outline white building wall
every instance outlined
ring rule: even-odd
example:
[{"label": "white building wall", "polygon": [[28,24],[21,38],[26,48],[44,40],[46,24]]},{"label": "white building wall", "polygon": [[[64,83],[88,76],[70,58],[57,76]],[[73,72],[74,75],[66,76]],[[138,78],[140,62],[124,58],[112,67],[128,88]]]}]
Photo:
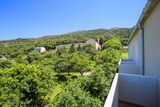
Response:
[{"label": "white building wall", "polygon": [[140,51],[141,53],[140,48],[140,44],[141,46],[140,41],[140,31],[138,31],[135,36],[132,40],[129,45],[129,59],[132,59],[135,63],[135,64],[140,66],[141,62],[141,55]]},{"label": "white building wall", "polygon": [[86,43],[91,44],[95,47],[96,50],[100,50],[101,48],[101,47],[95,40],[91,39],[90,39],[86,41]]},{"label": "white building wall", "polygon": [[156,98],[157,92],[157,78],[155,77],[147,76],[137,75],[123,74],[119,74],[119,100],[120,100],[136,104],[145,106],[146,107],[157,107],[157,96]]},{"label": "white building wall", "polygon": [[43,52],[46,51],[45,47],[37,47],[36,46],[35,51],[39,52]]},{"label": "white building wall", "polygon": [[[159,93],[158,97],[159,95],[159,104],[160,102],[160,2],[159,2],[151,13],[147,19],[144,24],[144,43],[145,47],[144,51],[145,57],[145,75],[156,76],[158,77],[158,84],[159,88],[158,89]],[[160,103],[159,106],[160,107]]]},{"label": "white building wall", "polygon": [[40,50],[40,52],[43,52],[47,50],[43,47],[41,47]]},{"label": "white building wall", "polygon": [[145,53],[145,74],[148,75],[159,76],[160,78],[160,3],[158,3],[158,4],[154,10],[150,15],[146,21],[144,25],[144,38],[145,50],[143,51],[145,51],[144,55]]}]

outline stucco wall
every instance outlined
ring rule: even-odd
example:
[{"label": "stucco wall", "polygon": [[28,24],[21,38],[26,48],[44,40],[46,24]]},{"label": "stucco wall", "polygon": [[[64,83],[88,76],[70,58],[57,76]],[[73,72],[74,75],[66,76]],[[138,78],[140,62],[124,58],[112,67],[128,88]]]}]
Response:
[{"label": "stucco wall", "polygon": [[101,49],[101,47],[95,40],[91,39],[90,39],[86,41],[86,43],[91,44],[95,47],[96,51],[97,50]]},{"label": "stucco wall", "polygon": [[133,103],[135,104],[142,105],[148,107],[157,107],[157,99],[156,94],[157,96],[157,89],[156,91],[157,87],[157,78],[156,78],[152,76],[133,75],[127,74],[119,74],[119,100],[120,100]]},{"label": "stucco wall", "polygon": [[131,74],[140,75],[140,67],[136,65],[126,64],[123,64],[119,65],[119,73]]},{"label": "stucco wall", "polygon": [[[159,2],[151,13],[149,17],[147,19],[144,24],[144,42],[145,48],[144,52],[145,56],[145,75],[158,76],[159,98],[158,100],[160,101],[160,2]],[[160,107],[160,104],[159,105]]]},{"label": "stucco wall", "polygon": [[140,48],[140,44],[141,46],[140,41],[140,31],[138,31],[135,36],[132,40],[129,45],[129,59],[132,59],[135,63],[135,64],[140,66],[141,62],[141,58],[140,55],[141,55],[140,51],[141,53]]},{"label": "stucco wall", "polygon": [[101,46],[97,43],[96,44],[96,50],[101,50]]},{"label": "stucco wall", "polygon": [[47,50],[43,47],[41,47],[40,50],[40,52],[43,52]]},{"label": "stucco wall", "polygon": [[36,46],[35,51],[40,52],[44,52],[46,49],[43,47],[37,47]]},{"label": "stucco wall", "polygon": [[150,15],[146,21],[144,25],[144,37],[145,51],[144,49],[145,53],[145,74],[148,75],[155,75],[160,77],[160,3],[159,3],[154,10]]},{"label": "stucco wall", "polygon": [[91,44],[95,47],[96,45],[96,41],[92,39],[90,39],[86,41],[86,43]]}]

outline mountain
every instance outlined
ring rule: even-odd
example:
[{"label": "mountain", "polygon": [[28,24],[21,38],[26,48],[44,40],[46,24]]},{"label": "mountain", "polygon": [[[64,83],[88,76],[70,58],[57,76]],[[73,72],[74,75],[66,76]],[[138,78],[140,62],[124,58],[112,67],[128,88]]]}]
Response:
[{"label": "mountain", "polygon": [[58,45],[74,43],[83,43],[87,40],[91,38],[97,40],[98,38],[100,39],[100,43],[101,45],[110,38],[111,38],[114,36],[119,38],[122,44],[123,45],[127,45],[127,42],[134,28],[134,27],[130,28],[120,28],[102,29],[90,30],[73,32],[59,35],[53,35],[45,36],[38,38],[19,38],[17,39],[0,41],[0,55],[4,55],[10,57],[8,56],[12,56],[13,58],[20,54],[26,54],[32,51],[36,47],[44,47],[48,50],[53,50]]},{"label": "mountain", "polygon": [[128,39],[130,36],[134,28],[135,27],[129,28],[121,28],[113,27],[115,28],[107,29],[102,29],[90,30],[78,31],[64,34],[58,35],[49,35],[38,38],[21,38],[10,40],[8,40],[0,41],[0,43],[21,43],[40,40],[46,39],[45,40],[60,38],[62,37],[63,39],[63,37],[66,38],[77,38],[82,39],[82,38],[86,39],[90,38],[97,39],[97,37],[101,37],[102,38],[107,37],[114,36],[118,37],[121,41],[123,45],[127,45],[125,41],[124,43],[124,39],[127,40],[128,40]]},{"label": "mountain", "polygon": [[121,28],[113,27],[115,28],[107,29],[102,29],[88,30],[80,31],[72,32],[64,34],[58,35],[51,35],[38,38],[39,39],[48,39],[60,37],[69,38],[73,38],[82,39],[80,40],[84,41],[89,38],[97,39],[99,36],[103,41],[103,39],[114,36],[118,37],[121,41],[123,45],[127,45],[127,42],[133,31],[135,27],[129,28]]}]

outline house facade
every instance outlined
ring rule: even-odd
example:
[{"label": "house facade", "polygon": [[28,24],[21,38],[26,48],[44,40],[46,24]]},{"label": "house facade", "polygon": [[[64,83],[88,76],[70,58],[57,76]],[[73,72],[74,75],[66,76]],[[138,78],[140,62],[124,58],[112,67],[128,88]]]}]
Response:
[{"label": "house facade", "polygon": [[37,47],[36,46],[35,51],[42,53],[40,52],[45,52],[46,51],[45,47]]},{"label": "house facade", "polygon": [[99,43],[93,39],[90,39],[86,41],[86,44],[92,44],[95,48],[97,50],[101,50],[101,47]]},{"label": "house facade", "polygon": [[[91,44],[95,49],[96,50],[101,50],[101,47],[99,43],[93,39],[90,39],[88,40],[84,43],[74,43],[74,46],[80,46],[78,45],[82,46],[86,44]],[[60,45],[56,46],[56,50],[58,47],[65,47],[66,48],[71,46],[73,44],[63,44],[65,45]]]},{"label": "house facade", "polygon": [[132,105],[135,105],[145,107],[160,107],[160,47],[159,49],[160,43],[160,0],[148,0],[148,1],[137,23],[137,25],[130,38],[128,44],[129,58],[127,59],[121,59],[119,63],[119,73],[117,73],[115,77],[110,91],[105,103],[104,107],[120,107],[124,104],[128,103]]}]

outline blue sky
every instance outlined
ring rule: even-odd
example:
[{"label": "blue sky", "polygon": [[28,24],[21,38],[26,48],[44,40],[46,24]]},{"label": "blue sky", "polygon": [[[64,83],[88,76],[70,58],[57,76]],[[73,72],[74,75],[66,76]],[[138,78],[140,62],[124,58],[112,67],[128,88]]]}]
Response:
[{"label": "blue sky", "polygon": [[48,35],[53,35],[66,33],[75,31],[84,30],[96,29],[100,28],[104,28],[108,29],[114,27],[131,27],[135,25],[147,1],[148,0],[0,0],[0,40],[5,40],[19,38],[34,38],[43,36]]}]

